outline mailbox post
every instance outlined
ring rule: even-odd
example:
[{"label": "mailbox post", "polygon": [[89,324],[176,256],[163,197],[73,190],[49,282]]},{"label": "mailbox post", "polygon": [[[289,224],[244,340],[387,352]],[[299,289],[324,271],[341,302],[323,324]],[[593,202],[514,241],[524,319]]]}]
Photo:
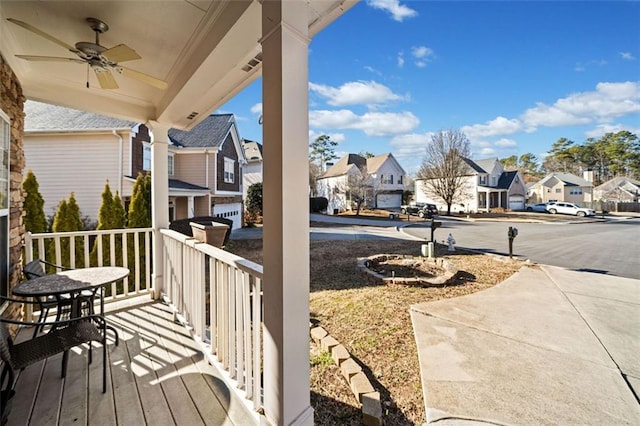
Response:
[{"label": "mailbox post", "polygon": [[518,232],[517,228],[513,227],[509,227],[508,231],[509,249],[509,257],[512,258],[513,252],[513,241],[518,234]]},{"label": "mailbox post", "polygon": [[443,222],[435,221],[432,218],[431,220],[431,226],[430,224],[431,232],[431,236],[430,240],[431,242],[435,242],[434,237],[434,233],[437,228],[441,227],[442,223]]}]

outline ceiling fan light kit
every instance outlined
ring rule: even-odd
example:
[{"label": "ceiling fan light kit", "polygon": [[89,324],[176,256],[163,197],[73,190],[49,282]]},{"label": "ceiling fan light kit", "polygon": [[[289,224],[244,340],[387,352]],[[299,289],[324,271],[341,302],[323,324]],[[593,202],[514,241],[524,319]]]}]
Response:
[{"label": "ceiling fan light kit", "polygon": [[[111,71],[115,70],[118,74],[137,80],[163,90],[167,88],[167,82],[147,74],[119,65],[119,63],[138,59],[142,57],[132,48],[124,44],[120,44],[110,48],[100,45],[99,35],[109,30],[109,26],[104,22],[96,18],[89,17],[85,19],[95,34],[95,42],[81,41],[72,46],[41,30],[25,22],[8,17],[7,20],[32,32],[64,48],[77,55],[79,59],[51,56],[15,55],[21,59],[32,61],[73,62],[85,64],[93,70],[102,89],[118,89],[118,85]],[[86,86],[89,87],[89,81]]]}]

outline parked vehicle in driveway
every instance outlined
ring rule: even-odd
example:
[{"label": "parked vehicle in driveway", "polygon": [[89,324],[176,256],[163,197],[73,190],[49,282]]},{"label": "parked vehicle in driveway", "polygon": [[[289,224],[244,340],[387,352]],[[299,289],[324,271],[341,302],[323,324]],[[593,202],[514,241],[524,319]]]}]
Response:
[{"label": "parked vehicle in driveway", "polygon": [[593,210],[588,208],[583,208],[576,205],[577,204],[562,202],[555,202],[547,204],[546,209],[549,213],[553,214],[557,213],[562,214],[574,215],[582,217],[587,216],[593,216],[597,213]]},{"label": "parked vehicle in driveway", "polygon": [[426,203],[420,202],[413,202],[411,203],[406,205],[402,205],[401,208],[401,213],[404,214],[417,214],[418,212]]},{"label": "parked vehicle in driveway", "polygon": [[406,205],[401,205],[401,213],[404,214],[418,215],[421,218],[430,218],[434,215],[438,214],[437,205],[433,204],[421,202],[416,202]]},{"label": "parked vehicle in driveway", "polygon": [[547,207],[547,203],[538,203],[536,204],[528,204],[525,206],[525,210],[529,212],[547,212],[546,207]]},{"label": "parked vehicle in driveway", "polygon": [[438,214],[438,210],[436,205],[427,203],[423,207],[418,210],[418,216],[421,218],[432,218],[433,216]]}]

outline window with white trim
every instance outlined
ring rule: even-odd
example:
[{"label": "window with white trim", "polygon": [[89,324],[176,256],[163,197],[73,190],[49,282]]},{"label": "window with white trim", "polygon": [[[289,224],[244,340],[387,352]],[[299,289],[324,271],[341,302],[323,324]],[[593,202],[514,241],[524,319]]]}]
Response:
[{"label": "window with white trim", "polygon": [[168,174],[169,176],[173,176],[174,174],[174,153],[170,152],[168,155]]},{"label": "window with white trim", "polygon": [[381,175],[381,180],[382,184],[393,184],[393,175],[389,174],[387,175]]},{"label": "window with white trim", "polygon": [[235,179],[235,161],[232,159],[228,158],[224,158],[224,182],[227,183],[234,183]]},{"label": "window with white trim", "polygon": [[9,206],[10,192],[9,194],[10,178],[10,157],[9,153],[10,145],[10,126],[9,117],[0,109],[0,295],[8,296],[9,276]]},{"label": "window with white trim", "polygon": [[144,171],[151,171],[151,147],[150,143],[143,143],[143,165],[142,167]]}]

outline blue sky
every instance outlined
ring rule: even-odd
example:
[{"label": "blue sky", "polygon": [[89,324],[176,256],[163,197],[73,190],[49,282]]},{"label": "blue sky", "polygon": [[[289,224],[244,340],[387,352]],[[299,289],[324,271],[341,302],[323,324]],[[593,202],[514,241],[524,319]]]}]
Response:
[{"label": "blue sky", "polygon": [[[310,96],[310,141],[322,133],[338,142],[337,155],[367,151],[376,155],[391,152],[410,175],[417,172],[432,134],[442,129],[460,129],[470,138],[473,158],[477,159],[534,153],[541,160],[553,143],[563,136],[580,144],[590,137],[598,138],[607,132],[628,130],[640,136],[640,2],[592,1],[432,1],[363,0],[315,37],[310,44],[309,66]],[[260,79],[222,107],[219,112],[232,112],[236,116],[241,137],[263,142],[258,119],[261,112],[261,83]]]}]

